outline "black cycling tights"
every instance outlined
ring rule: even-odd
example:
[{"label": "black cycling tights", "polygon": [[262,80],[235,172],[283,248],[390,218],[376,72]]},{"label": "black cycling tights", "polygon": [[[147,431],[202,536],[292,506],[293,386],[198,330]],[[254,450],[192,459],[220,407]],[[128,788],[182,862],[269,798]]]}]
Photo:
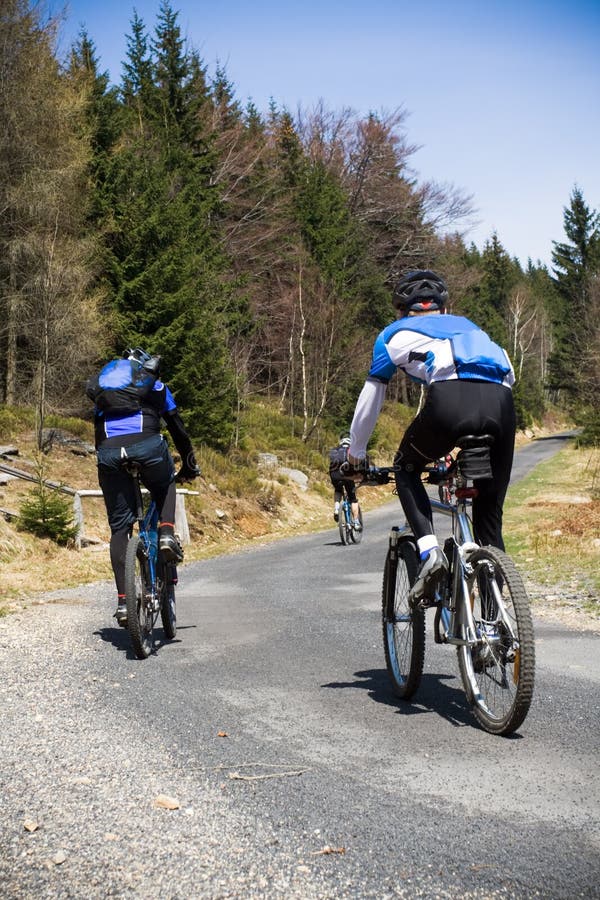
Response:
[{"label": "black cycling tights", "polygon": [[504,550],[502,534],[502,510],[512,467],[515,431],[515,416],[512,392],[509,388],[489,382],[452,380],[434,383],[428,390],[426,401],[420,412],[406,430],[394,461],[402,470],[396,474],[397,491],[406,517],[417,539],[433,532],[431,505],[421,479],[422,469],[429,463],[446,455],[457,446],[457,440],[463,436],[489,434],[494,437],[491,454],[492,479],[474,482],[480,492],[473,502],[473,521],[475,538],[482,545],[490,544]]},{"label": "black cycling tights", "polygon": [[[125,595],[125,560],[132,525],[112,532],[110,542],[110,558],[114,574],[117,591],[119,595]],[[159,507],[160,521],[174,523],[175,519],[176,495],[176,485],[174,481],[168,485],[166,493],[156,498]],[[162,500],[162,506],[159,505]]]}]

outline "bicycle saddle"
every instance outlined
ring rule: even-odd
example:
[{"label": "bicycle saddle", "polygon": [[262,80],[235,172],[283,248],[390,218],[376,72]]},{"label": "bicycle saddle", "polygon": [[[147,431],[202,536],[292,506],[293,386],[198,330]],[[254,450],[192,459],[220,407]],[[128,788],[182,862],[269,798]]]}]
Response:
[{"label": "bicycle saddle", "polygon": [[462,447],[456,458],[458,469],[464,477],[472,480],[479,479],[491,479],[493,475],[491,467],[490,448],[494,441],[493,435],[465,435],[457,441],[457,446]]},{"label": "bicycle saddle", "polygon": [[141,465],[138,461],[127,458],[122,458],[120,462],[121,467],[131,475],[136,476],[139,472],[141,468]]}]

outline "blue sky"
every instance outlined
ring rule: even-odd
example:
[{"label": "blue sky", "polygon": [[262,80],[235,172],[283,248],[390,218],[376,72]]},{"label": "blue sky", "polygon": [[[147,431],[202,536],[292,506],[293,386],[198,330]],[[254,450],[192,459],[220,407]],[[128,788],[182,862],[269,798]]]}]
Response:
[{"label": "blue sky", "polygon": [[[333,110],[349,106],[360,112],[405,108],[408,140],[420,146],[411,163],[419,179],[451,184],[473,196],[477,222],[465,236],[481,247],[495,229],[506,250],[526,264],[528,257],[550,264],[553,240],[563,240],[563,210],[576,183],[590,207],[600,208],[600,0],[387,0],[279,0],[221,0],[210,2],[171,0],[185,37],[199,52],[211,75],[218,61],[224,65],[241,101],[251,98],[264,111],[271,97],[294,112],[299,104],[309,107],[321,99]],[[60,45],[65,51],[83,24],[96,45],[101,64],[118,83],[134,6],[150,33],[155,25],[160,0],[69,0]],[[55,12],[63,6],[61,0],[49,0]]]}]

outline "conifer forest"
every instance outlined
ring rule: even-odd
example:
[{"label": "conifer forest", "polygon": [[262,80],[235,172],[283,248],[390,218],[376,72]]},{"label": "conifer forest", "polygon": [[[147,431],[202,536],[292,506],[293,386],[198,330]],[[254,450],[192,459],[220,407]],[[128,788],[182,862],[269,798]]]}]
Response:
[{"label": "conifer forest", "polygon": [[[163,0],[154,23],[132,14],[120,84],[112,84],[99,63],[93,36],[83,31],[63,59],[56,52],[60,25],[29,0],[2,0],[0,18],[0,406],[33,406],[42,420],[49,412],[90,416],[83,383],[100,362],[133,345],[162,356],[163,370],[194,440],[225,451],[239,439],[239,414],[254,397],[268,398],[297,423],[299,436],[308,441],[318,428],[347,425],[368,367],[375,334],[394,318],[389,289],[398,275],[412,268],[433,268],[448,281],[452,312],[470,317],[508,350],[517,375],[516,396],[520,427],[540,421],[549,405],[565,411],[591,442],[600,440],[600,217],[577,185],[577,171],[563,210],[564,231],[553,242],[551,267],[529,261],[526,269],[505,251],[500,234],[492,233],[481,251],[463,237],[474,200],[460,190],[417,180],[410,166],[414,152],[403,109],[365,116],[321,104],[311,109],[268,108],[240,102],[224,68],[211,73],[196,50],[183,39],[177,9]],[[388,395],[393,403],[417,404],[416,388],[398,373]]]}]

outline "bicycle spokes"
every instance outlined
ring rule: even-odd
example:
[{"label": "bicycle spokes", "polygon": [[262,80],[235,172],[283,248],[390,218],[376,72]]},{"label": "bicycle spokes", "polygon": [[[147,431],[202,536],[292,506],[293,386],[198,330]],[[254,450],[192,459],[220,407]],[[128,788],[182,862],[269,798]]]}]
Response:
[{"label": "bicycle spokes", "polygon": [[461,675],[475,714],[485,729],[493,733],[508,734],[520,725],[527,713],[533,692],[534,662],[533,632],[528,602],[522,582],[512,562],[503,552],[490,547],[476,549],[469,556],[466,587],[469,593],[469,607],[473,631],[458,650]]}]

